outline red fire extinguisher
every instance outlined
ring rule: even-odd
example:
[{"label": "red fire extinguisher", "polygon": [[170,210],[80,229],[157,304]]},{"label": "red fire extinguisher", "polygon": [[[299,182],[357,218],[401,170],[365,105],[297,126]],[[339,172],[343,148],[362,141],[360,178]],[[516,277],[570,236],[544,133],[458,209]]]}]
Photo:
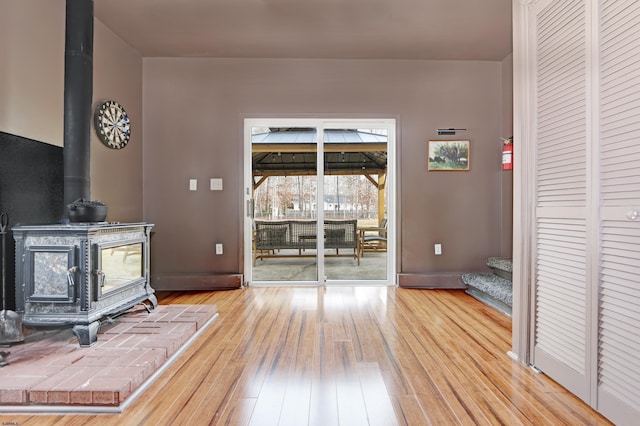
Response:
[{"label": "red fire extinguisher", "polygon": [[506,139],[502,138],[503,142],[502,153],[502,170],[513,170],[513,141],[512,143],[513,137]]}]

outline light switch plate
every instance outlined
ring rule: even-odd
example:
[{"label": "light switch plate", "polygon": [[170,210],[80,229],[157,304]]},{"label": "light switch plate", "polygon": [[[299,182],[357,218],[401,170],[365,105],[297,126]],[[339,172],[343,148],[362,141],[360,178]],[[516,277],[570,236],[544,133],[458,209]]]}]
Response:
[{"label": "light switch plate", "polygon": [[442,253],[442,245],[438,243],[434,245],[434,251],[435,255],[441,255]]},{"label": "light switch plate", "polygon": [[189,190],[192,191],[197,191],[197,179],[190,179],[189,182]]},{"label": "light switch plate", "polygon": [[220,178],[211,178],[210,181],[210,190],[223,190],[223,180]]}]

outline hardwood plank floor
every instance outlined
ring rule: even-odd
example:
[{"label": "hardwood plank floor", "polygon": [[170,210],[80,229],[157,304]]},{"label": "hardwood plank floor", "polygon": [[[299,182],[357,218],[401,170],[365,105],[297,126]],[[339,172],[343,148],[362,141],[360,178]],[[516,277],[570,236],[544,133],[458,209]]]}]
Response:
[{"label": "hardwood plank floor", "polygon": [[0,414],[0,425],[315,425],[609,425],[608,421],[550,379],[510,359],[511,320],[460,291],[398,289],[390,287],[322,287],[318,288],[272,287],[215,292],[165,293],[160,295],[160,304],[217,304],[219,317],[123,414]]}]

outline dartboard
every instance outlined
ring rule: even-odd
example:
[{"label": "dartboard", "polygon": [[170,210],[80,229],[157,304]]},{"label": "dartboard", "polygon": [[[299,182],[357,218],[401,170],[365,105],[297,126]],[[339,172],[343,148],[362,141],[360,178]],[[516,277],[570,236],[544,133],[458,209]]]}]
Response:
[{"label": "dartboard", "polygon": [[130,122],[127,114],[123,107],[116,101],[109,100],[101,102],[97,105],[94,116],[94,121],[95,129],[99,138],[107,147],[115,149],[120,149],[125,147],[129,141],[130,137]]}]

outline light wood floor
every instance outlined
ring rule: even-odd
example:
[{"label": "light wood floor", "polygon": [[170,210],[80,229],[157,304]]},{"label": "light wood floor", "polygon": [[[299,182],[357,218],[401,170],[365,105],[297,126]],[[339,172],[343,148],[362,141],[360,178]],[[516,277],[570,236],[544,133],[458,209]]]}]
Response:
[{"label": "light wood floor", "polygon": [[252,288],[222,292],[163,294],[161,304],[192,303],[216,304],[220,315],[195,343],[122,414],[79,415],[0,415],[0,425],[204,425],[208,424],[255,425],[494,425],[602,425],[610,423],[545,376],[515,362],[508,357],[511,334],[510,319],[459,291],[415,290],[383,287],[280,288]]}]

